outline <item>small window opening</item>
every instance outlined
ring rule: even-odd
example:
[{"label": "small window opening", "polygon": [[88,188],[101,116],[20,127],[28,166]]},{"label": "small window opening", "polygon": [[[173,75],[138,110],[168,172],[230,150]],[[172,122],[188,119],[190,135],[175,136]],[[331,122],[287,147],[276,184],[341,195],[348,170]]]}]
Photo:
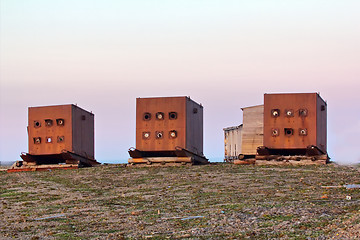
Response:
[{"label": "small window opening", "polygon": [[49,127],[53,125],[53,120],[49,119],[45,119],[45,126]]},{"label": "small window opening", "polygon": [[308,113],[307,109],[300,109],[299,112],[299,116],[301,117],[305,117],[309,114]]},{"label": "small window opening", "polygon": [[307,136],[307,129],[299,129],[299,135],[302,136]]},{"label": "small window opening", "polygon": [[176,138],[177,136],[177,131],[175,130],[173,130],[169,132],[170,138]]},{"label": "small window opening", "polygon": [[162,139],[163,137],[163,132],[161,131],[157,131],[156,134],[156,138],[158,139]]},{"label": "small window opening", "polygon": [[294,111],[291,109],[286,109],[288,110],[285,110],[287,118],[288,117],[293,117],[294,115]]},{"label": "small window opening", "polygon": [[41,142],[41,138],[39,137],[35,137],[34,139],[33,137],[34,143],[35,144],[40,144]]},{"label": "small window opening", "polygon": [[279,130],[277,129],[272,129],[272,136],[275,136],[273,137],[278,136],[279,136]]},{"label": "small window opening", "polygon": [[57,138],[57,142],[62,143],[60,142],[64,142],[64,136],[58,136]]},{"label": "small window opening", "polygon": [[46,143],[52,143],[52,137],[46,137]]},{"label": "small window opening", "polygon": [[285,133],[286,136],[290,136],[293,135],[293,129],[291,128],[286,128],[284,129]]},{"label": "small window opening", "polygon": [[64,119],[56,119],[56,122],[58,126],[64,126]]},{"label": "small window opening", "polygon": [[84,120],[86,120],[86,116],[84,115],[82,115],[81,119]]},{"label": "small window opening", "polygon": [[164,120],[164,113],[162,112],[157,112],[156,115],[156,119],[160,120]]},{"label": "small window opening", "polygon": [[193,108],[193,112],[194,114],[198,113],[198,109],[197,108]]},{"label": "small window opening", "polygon": [[41,123],[38,121],[34,121],[34,127],[36,128],[41,127]]},{"label": "small window opening", "polygon": [[151,113],[146,112],[145,114],[144,112],[143,119],[143,120],[147,121],[151,120]]},{"label": "small window opening", "polygon": [[150,132],[143,132],[142,137],[143,135],[143,139],[149,139],[150,137]]},{"label": "small window opening", "polygon": [[170,120],[174,120],[177,119],[177,113],[175,112],[170,112],[169,114],[169,118]]},{"label": "small window opening", "polygon": [[278,109],[272,109],[271,112],[272,117],[276,117],[275,118],[280,116],[280,110]]}]

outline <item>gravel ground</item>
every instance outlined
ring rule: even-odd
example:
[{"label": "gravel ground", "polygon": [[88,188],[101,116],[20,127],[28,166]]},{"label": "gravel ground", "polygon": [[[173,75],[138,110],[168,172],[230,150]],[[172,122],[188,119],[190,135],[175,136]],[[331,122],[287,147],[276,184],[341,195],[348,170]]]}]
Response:
[{"label": "gravel ground", "polygon": [[213,164],[205,166],[195,166],[136,168],[122,165],[112,165],[74,170],[58,170],[42,172],[0,173],[1,186],[0,191],[0,239],[152,239],[277,239],[358,239],[360,235],[360,189],[347,189],[343,187],[324,188],[321,186],[337,186],[360,183],[360,175],[357,167],[345,167],[332,164],[324,166],[243,166],[228,164]]}]

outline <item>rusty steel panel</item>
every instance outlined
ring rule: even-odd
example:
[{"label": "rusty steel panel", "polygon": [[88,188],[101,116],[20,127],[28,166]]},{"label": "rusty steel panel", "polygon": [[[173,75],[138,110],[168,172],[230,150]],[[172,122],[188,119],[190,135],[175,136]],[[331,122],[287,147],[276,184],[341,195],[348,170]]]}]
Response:
[{"label": "rusty steel panel", "polygon": [[305,149],[309,146],[316,146],[326,154],[326,104],[317,93],[291,93],[287,94],[264,94],[264,146],[270,149]]},{"label": "rusty steel panel", "polygon": [[74,105],[58,105],[56,106],[28,107],[28,136],[29,154],[36,155],[59,154],[66,151],[72,152],[88,158],[94,158],[94,115]]},{"label": "rusty steel panel", "polygon": [[94,114],[90,112],[84,110],[78,107],[73,105],[72,110],[72,130],[73,128],[72,141],[73,145],[72,148],[73,152],[78,154],[89,158],[94,159]]},{"label": "rusty steel panel", "polygon": [[203,111],[202,106],[194,102],[187,97],[160,97],[158,98],[137,98],[136,103],[136,149],[143,151],[175,151],[176,147],[184,148],[197,154],[202,154],[203,148]]},{"label": "rusty steel panel", "polygon": [[318,95],[317,104],[317,142],[316,146],[325,153],[327,152],[327,105],[325,101]]},{"label": "rusty steel panel", "polygon": [[203,157],[203,106],[198,104],[190,99],[191,98],[186,98],[186,149]]}]

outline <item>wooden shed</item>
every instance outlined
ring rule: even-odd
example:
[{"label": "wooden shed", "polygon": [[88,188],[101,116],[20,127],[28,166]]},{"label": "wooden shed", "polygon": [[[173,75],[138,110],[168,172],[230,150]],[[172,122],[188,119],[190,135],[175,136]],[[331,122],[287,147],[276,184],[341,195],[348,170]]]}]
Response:
[{"label": "wooden shed", "polygon": [[224,128],[224,142],[225,152],[224,161],[227,162],[233,162],[234,159],[238,159],[239,153],[240,155],[241,145],[241,134],[243,126],[242,124],[238,126]]},{"label": "wooden shed", "polygon": [[249,107],[241,108],[243,112],[243,127],[241,135],[241,149],[240,154],[244,156],[255,156],[257,151],[257,147],[262,146],[263,144],[263,123],[264,109],[264,105],[253,106]]},{"label": "wooden shed", "polygon": [[256,153],[258,147],[263,145],[263,121],[264,105],[256,105],[258,106],[253,106],[242,108],[243,114],[243,124],[233,127],[224,128],[224,143],[225,151],[224,162],[232,162],[237,159],[241,158],[255,157]]}]

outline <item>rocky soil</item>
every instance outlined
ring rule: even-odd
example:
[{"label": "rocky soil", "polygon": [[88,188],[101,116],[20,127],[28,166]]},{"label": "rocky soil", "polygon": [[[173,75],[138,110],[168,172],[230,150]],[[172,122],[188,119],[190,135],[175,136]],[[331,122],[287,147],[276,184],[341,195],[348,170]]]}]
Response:
[{"label": "rocky soil", "polygon": [[153,239],[244,239],[358,239],[360,235],[360,189],[349,189],[341,186],[345,184],[360,184],[360,175],[357,167],[344,167],[332,164],[323,166],[243,166],[228,164],[212,164],[205,166],[156,167],[147,168],[127,167],[123,165],[112,165],[74,170],[58,170],[42,172],[0,173],[0,239]]}]

